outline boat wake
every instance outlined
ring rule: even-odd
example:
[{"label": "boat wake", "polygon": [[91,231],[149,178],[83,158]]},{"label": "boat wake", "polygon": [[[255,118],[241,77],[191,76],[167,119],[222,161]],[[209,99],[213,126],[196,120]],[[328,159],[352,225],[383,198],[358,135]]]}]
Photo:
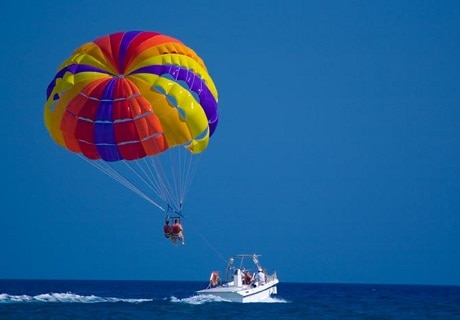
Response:
[{"label": "boat wake", "polygon": [[221,298],[217,296],[209,295],[195,295],[190,297],[181,299],[177,298],[173,296],[171,298],[171,302],[177,303],[181,303],[195,305],[200,305],[205,303],[216,302],[231,302],[229,301]]},{"label": "boat wake", "polygon": [[137,303],[150,302],[154,300],[150,299],[127,299],[111,297],[101,297],[93,295],[85,296],[69,292],[65,293],[51,293],[41,294],[33,296],[27,295],[12,295],[4,293],[0,294],[0,304],[5,303],[113,303],[120,302],[133,303]]},{"label": "boat wake", "polygon": [[[133,299],[110,297],[101,297],[93,295],[80,295],[69,292],[65,293],[51,293],[41,294],[33,296],[29,295],[12,295],[4,293],[0,294],[0,304],[17,303],[118,303],[116,302],[132,303],[136,304],[155,301],[152,299]],[[181,299],[174,296],[169,297],[172,303],[180,303],[194,305],[201,305],[206,303],[221,302],[232,302],[213,295],[196,295]],[[286,303],[289,301],[279,298],[271,297],[259,302],[262,303]]]},{"label": "boat wake", "polygon": [[260,302],[261,303],[289,303],[289,301],[287,301],[281,298],[277,297],[269,297],[269,298]]},{"label": "boat wake", "polygon": [[[181,299],[177,298],[173,296],[171,298],[171,302],[177,303],[181,303],[195,305],[199,305],[207,303],[220,302],[231,302],[231,301],[220,298],[222,297],[211,295],[195,295],[190,297]],[[270,297],[262,301],[257,302],[260,303],[287,303],[289,302],[285,300],[280,298]]]}]

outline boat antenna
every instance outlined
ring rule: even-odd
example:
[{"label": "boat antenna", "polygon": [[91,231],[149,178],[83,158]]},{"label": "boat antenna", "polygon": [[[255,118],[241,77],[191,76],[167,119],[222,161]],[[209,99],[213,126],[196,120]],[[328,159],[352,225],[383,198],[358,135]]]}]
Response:
[{"label": "boat antenna", "polygon": [[262,268],[259,262],[256,254],[254,254],[253,257],[253,261],[256,266],[257,266],[258,270],[262,269]]}]

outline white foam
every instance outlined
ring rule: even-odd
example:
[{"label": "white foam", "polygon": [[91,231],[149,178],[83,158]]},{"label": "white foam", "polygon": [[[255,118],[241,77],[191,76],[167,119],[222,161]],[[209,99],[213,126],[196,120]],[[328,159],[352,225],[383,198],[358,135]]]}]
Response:
[{"label": "white foam", "polygon": [[270,297],[264,300],[260,301],[260,303],[287,303],[289,302],[281,298],[274,297]]},{"label": "white foam", "polygon": [[[223,299],[220,297],[212,295],[197,295],[186,298],[180,299],[179,299],[173,296],[171,298],[171,302],[182,303],[190,304],[195,305],[200,305],[205,303],[216,302],[231,302],[231,301]],[[261,303],[287,303],[289,302],[285,300],[280,298],[270,297],[262,301],[259,302]]]},{"label": "white foam", "polygon": [[153,301],[153,299],[127,299],[112,297],[99,297],[94,295],[84,296],[76,294],[69,292],[65,293],[49,293],[41,294],[33,296],[25,295],[11,295],[4,293],[0,294],[0,303],[28,303],[32,302],[57,303],[57,302],[64,303],[100,303],[109,302],[113,303],[118,302],[137,303],[148,302]]},{"label": "white foam", "polygon": [[171,298],[171,302],[182,303],[190,304],[195,305],[200,305],[205,303],[214,302],[229,302],[229,301],[213,295],[197,295],[186,298],[180,299],[179,299],[173,296]]},{"label": "white foam", "polygon": [[[79,295],[71,292],[65,293],[46,293],[33,296],[27,295],[12,295],[4,293],[0,293],[0,304],[9,303],[89,303],[115,303],[119,302],[132,303],[141,303],[154,301],[151,299],[131,299],[111,297],[101,297],[93,295]],[[231,302],[217,296],[211,295],[196,295],[181,299],[180,299],[172,295],[169,300],[174,303],[181,303],[193,305],[198,305],[215,302]],[[271,297],[261,302],[262,303],[288,303],[288,301],[280,298]]]}]

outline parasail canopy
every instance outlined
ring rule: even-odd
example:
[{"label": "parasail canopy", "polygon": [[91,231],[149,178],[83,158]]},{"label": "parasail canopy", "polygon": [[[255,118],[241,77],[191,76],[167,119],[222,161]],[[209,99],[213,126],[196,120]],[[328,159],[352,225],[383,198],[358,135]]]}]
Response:
[{"label": "parasail canopy", "polygon": [[[165,207],[180,212],[186,191],[196,168],[195,157],[206,149],[218,123],[217,101],[218,97],[216,88],[202,59],[191,49],[178,40],[160,33],[140,31],[117,32],[101,37],[78,48],[58,69],[47,90],[47,99],[44,110],[44,122],[51,136],[57,144],[68,150],[81,155],[98,168],[165,211]],[[160,199],[154,199],[146,190],[152,190]],[[126,172],[134,172],[134,179],[127,176]],[[120,167],[130,167],[121,171]]]}]

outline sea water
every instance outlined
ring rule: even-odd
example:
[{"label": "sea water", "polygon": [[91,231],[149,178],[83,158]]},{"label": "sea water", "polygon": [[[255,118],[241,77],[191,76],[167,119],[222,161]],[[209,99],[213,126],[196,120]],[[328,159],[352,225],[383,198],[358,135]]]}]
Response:
[{"label": "sea water", "polygon": [[261,303],[232,303],[210,295],[203,296],[195,295],[195,291],[206,287],[206,282],[130,281],[0,280],[0,319],[168,319],[335,319],[460,319],[460,286],[381,285],[361,284],[336,284],[280,283],[278,287],[278,294]]}]

